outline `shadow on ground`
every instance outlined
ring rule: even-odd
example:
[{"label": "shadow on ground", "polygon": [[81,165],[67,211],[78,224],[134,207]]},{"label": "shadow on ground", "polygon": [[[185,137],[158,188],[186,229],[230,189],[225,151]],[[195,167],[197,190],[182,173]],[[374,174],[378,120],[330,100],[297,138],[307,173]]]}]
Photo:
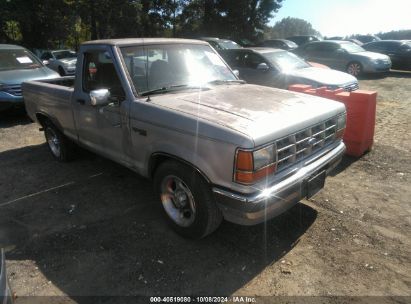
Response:
[{"label": "shadow on ground", "polygon": [[19,108],[17,109],[11,109],[3,111],[0,111],[0,128],[10,128],[17,125],[25,125],[31,123],[30,119],[23,108]]},{"label": "shadow on ground", "polygon": [[110,161],[94,156],[87,156],[67,164],[58,163],[52,160],[45,145],[38,145],[0,153],[0,241],[8,248],[7,259],[12,260],[34,260],[43,275],[62,291],[80,303],[87,303],[87,298],[75,297],[85,295],[229,295],[246,284],[260,273],[268,265],[277,261],[297,244],[300,238],[317,218],[315,210],[301,203],[282,215],[264,225],[244,227],[224,222],[216,232],[207,238],[196,241],[181,238],[169,229],[162,217],[162,209],[149,181],[139,177],[134,173]]}]

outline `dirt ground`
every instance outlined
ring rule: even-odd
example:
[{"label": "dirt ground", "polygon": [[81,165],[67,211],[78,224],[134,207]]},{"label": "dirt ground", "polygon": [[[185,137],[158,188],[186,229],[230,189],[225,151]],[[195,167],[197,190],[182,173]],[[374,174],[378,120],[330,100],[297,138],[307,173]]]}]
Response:
[{"label": "dirt ground", "polygon": [[[286,213],[262,225],[246,227],[225,223],[212,235],[202,240],[194,241],[181,238],[168,228],[163,220],[159,201],[152,189],[151,183],[119,165],[89,153],[72,163],[62,164],[53,161],[45,144],[42,132],[21,113],[9,113],[0,117],[0,240],[6,247],[8,273],[11,285],[18,297],[17,303],[31,303],[34,299],[25,296],[68,296],[54,298],[57,303],[87,303],[86,295],[101,296],[132,295],[154,296],[212,295],[285,296],[411,296],[411,135],[411,73],[392,72],[385,78],[368,78],[360,81],[360,88],[378,91],[376,135],[373,150],[359,159],[345,157],[333,176],[327,179],[325,189],[311,200],[304,200]],[[399,303],[409,303],[410,297],[394,299]]]}]

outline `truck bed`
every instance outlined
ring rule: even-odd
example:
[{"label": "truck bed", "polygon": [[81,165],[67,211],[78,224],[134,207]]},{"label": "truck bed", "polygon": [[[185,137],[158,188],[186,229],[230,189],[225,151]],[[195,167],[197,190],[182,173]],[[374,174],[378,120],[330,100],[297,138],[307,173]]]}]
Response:
[{"label": "truck bed", "polygon": [[27,113],[33,121],[38,121],[39,116],[43,113],[57,125],[64,134],[73,139],[77,139],[71,103],[74,90],[74,77],[62,77],[57,79],[25,82],[22,85],[22,90]]}]

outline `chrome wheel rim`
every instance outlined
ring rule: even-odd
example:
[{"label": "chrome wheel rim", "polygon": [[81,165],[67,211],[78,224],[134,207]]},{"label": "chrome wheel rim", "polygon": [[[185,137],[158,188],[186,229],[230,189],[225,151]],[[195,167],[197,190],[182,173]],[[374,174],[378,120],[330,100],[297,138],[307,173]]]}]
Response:
[{"label": "chrome wheel rim", "polygon": [[161,198],[162,204],[167,214],[171,220],[178,225],[182,227],[188,227],[194,222],[196,213],[195,203],[194,198],[190,190],[186,184],[179,178],[173,175],[169,175],[164,178],[161,184]]},{"label": "chrome wheel rim", "polygon": [[348,70],[348,73],[354,76],[358,76],[359,75],[361,71],[361,67],[360,64],[356,63],[351,63],[348,67],[347,72]]},{"label": "chrome wheel rim", "polygon": [[48,145],[49,145],[50,149],[54,156],[59,157],[61,153],[61,151],[60,142],[56,133],[53,129],[49,128],[47,128],[45,133]]}]

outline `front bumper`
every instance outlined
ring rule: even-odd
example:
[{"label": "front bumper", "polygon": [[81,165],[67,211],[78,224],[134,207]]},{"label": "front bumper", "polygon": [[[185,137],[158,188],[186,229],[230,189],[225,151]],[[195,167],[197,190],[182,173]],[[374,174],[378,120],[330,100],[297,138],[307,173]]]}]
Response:
[{"label": "front bumper", "polygon": [[364,64],[364,68],[363,71],[367,73],[373,73],[388,72],[391,68],[391,62],[374,63],[368,62]]},{"label": "front bumper", "polygon": [[243,225],[254,225],[268,220],[286,211],[307,196],[307,182],[309,178],[324,170],[328,174],[340,162],[345,151],[345,146],[342,142],[331,150],[324,151],[313,160],[298,170],[294,171],[283,180],[267,188],[250,195],[240,194],[216,187],[212,189],[218,205],[226,220],[235,223]]},{"label": "front bumper", "polygon": [[74,75],[75,73],[76,67],[74,66],[64,66],[64,68],[66,75]]},{"label": "front bumper", "polygon": [[0,92],[0,111],[15,107],[24,107],[24,103],[23,98],[20,94],[20,96],[13,95],[7,92],[1,91]]}]

